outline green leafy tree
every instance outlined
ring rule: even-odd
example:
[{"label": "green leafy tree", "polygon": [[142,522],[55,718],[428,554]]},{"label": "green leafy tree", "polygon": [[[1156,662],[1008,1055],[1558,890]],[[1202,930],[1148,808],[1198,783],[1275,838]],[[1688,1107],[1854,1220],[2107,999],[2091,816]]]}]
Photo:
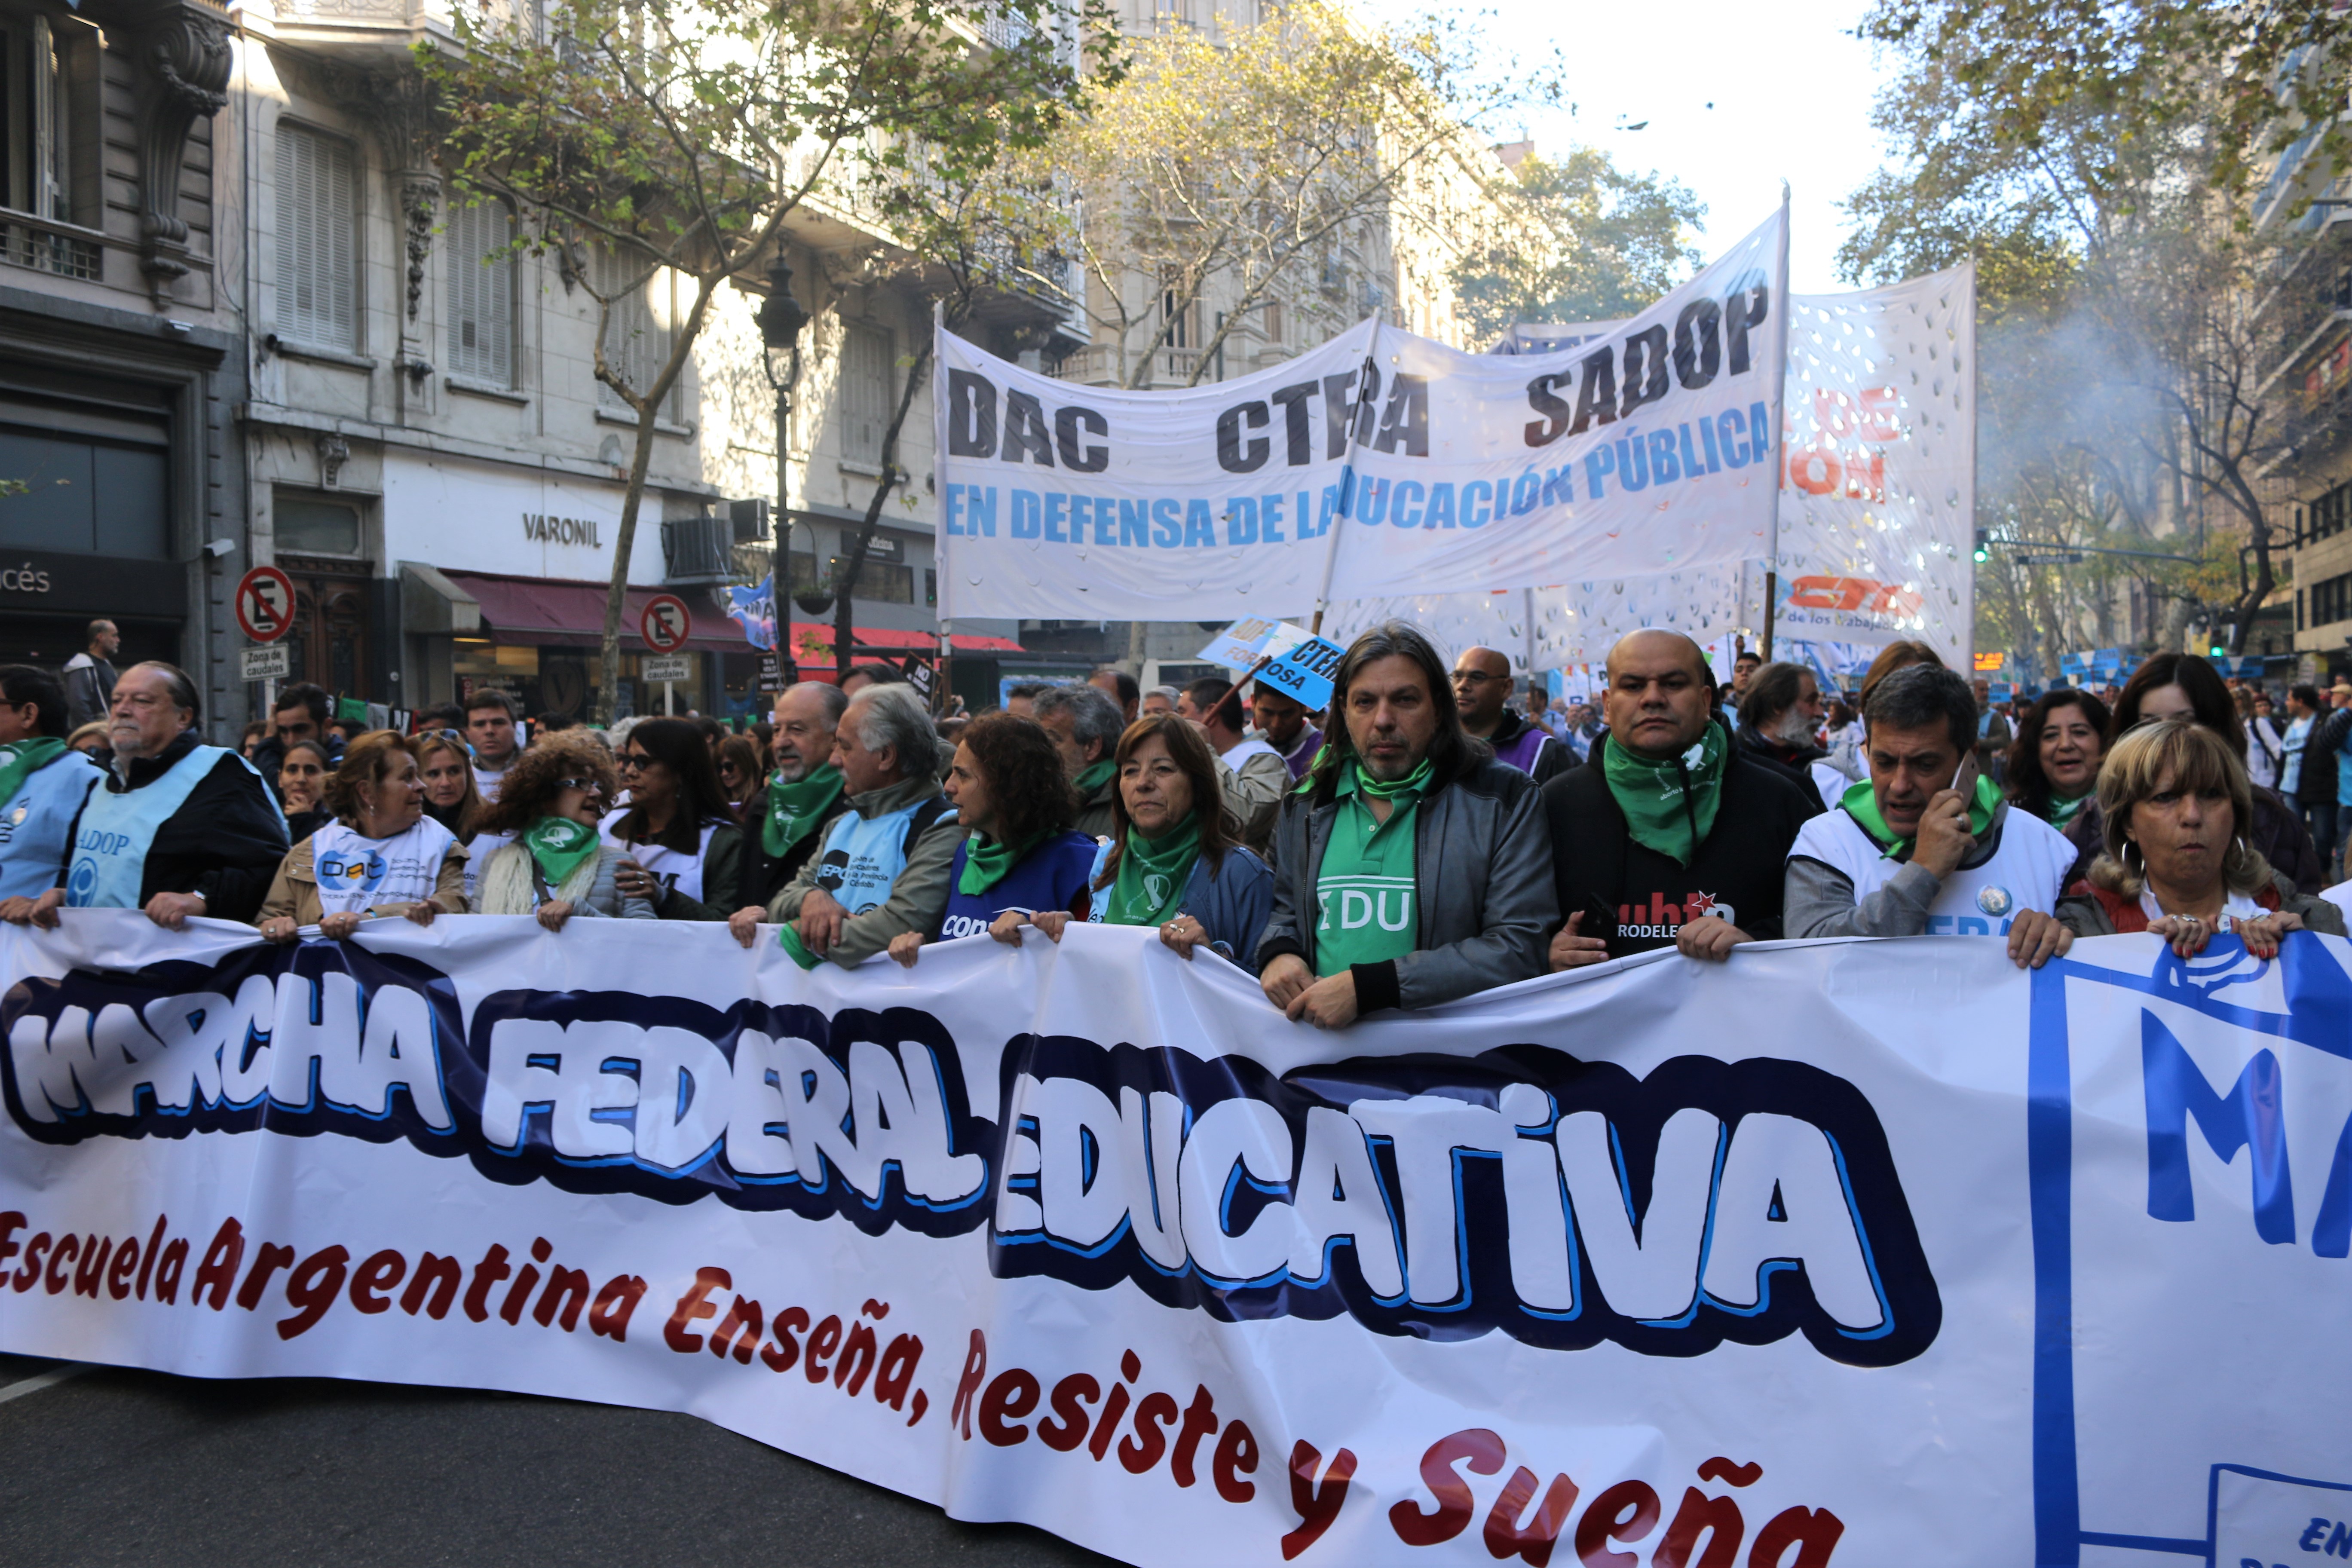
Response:
[{"label": "green leafy tree", "polygon": [[1557,161],[1531,153],[1516,166],[1517,184],[1497,192],[1500,201],[1526,215],[1526,230],[1549,242],[1529,246],[1496,233],[1465,257],[1453,270],[1462,314],[1475,331],[1490,337],[1518,322],[1569,322],[1618,320],[1634,314],[1671,290],[1701,258],[1688,238],[1706,210],[1687,188],[1668,179],[1621,171],[1602,150],[1574,146]]},{"label": "green leafy tree", "polygon": [[[1323,0],[1301,0],[1250,26],[1222,21],[1214,37],[1180,26],[1135,42],[1125,79],[1104,91],[1089,115],[1067,120],[1047,144],[1006,171],[1008,177],[1070,198],[1055,231],[1033,237],[1026,248],[1054,264],[1035,270],[1037,287],[1062,294],[1108,349],[1108,378],[1130,388],[1152,384],[1164,348],[1192,356],[1175,379],[1196,385],[1230,337],[1269,301],[1285,300],[1310,331],[1351,321],[1382,241],[1402,226],[1442,232],[1459,217],[1458,196],[1479,186],[1494,126],[1529,102],[1549,103],[1559,95],[1557,54],[1523,49],[1504,76],[1490,71],[1495,51],[1470,20],[1439,12],[1391,27],[1372,26]],[[1190,342],[1179,342],[1212,306],[1218,315]]]},{"label": "green leafy tree", "polygon": [[[1903,71],[1880,100],[1876,123],[1905,155],[1850,199],[1857,226],[1840,255],[1849,278],[1880,282],[1976,258],[1980,273],[1979,517],[2004,541],[2147,552],[2035,566],[2000,548],[1979,579],[1980,631],[2015,648],[2118,644],[2117,602],[2135,595],[2155,624],[2147,644],[2176,647],[2192,620],[2227,622],[2235,652],[2278,580],[2277,529],[2263,502],[2264,475],[2305,438],[2313,422],[2295,388],[2276,374],[2310,322],[2316,268],[2296,266],[2305,247],[2277,224],[2251,224],[2239,166],[2253,146],[2234,121],[2228,73],[2184,68],[2147,92],[2017,60],[2044,41],[2048,16],[2002,5],[1962,12],[1884,0],[1868,27],[1904,48]],[[2208,570],[2216,553],[2242,571]]]},{"label": "green leafy tree", "polygon": [[[635,416],[635,431],[606,608],[599,721],[611,719],[628,568],[660,412],[686,370],[719,287],[753,273],[793,210],[814,199],[870,215],[887,209],[889,191],[919,179],[950,189],[975,184],[1002,155],[1037,144],[1085,98],[1089,69],[1116,76],[1101,0],[1087,0],[1074,12],[1045,0],[554,0],[536,16],[490,3],[459,12],[455,49],[419,45],[418,60],[438,93],[438,156],[459,196],[511,202],[525,249],[554,252],[598,306],[594,374]],[[627,302],[664,272],[677,279],[684,300],[655,353],[630,343]]]}]

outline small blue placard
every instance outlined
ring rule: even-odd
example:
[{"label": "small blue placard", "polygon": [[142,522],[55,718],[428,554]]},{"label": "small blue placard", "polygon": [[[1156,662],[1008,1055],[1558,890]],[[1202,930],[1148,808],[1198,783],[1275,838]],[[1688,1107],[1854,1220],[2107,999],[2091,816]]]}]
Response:
[{"label": "small blue placard", "polygon": [[1335,676],[1346,650],[1318,637],[1311,637],[1258,670],[1255,679],[1293,698],[1312,711],[1321,711],[1330,703]]}]

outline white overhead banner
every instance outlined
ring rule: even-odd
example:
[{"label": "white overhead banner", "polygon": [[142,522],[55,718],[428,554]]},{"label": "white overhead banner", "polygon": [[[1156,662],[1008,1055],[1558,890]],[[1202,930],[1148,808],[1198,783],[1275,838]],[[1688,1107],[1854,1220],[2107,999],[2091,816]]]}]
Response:
[{"label": "white overhead banner", "polygon": [[1350,442],[1376,327],[1370,321],[1269,372],[1185,390],[1125,391],[1062,381],[1024,369],[941,331],[934,387],[940,439],[940,618],[1071,617],[1230,620],[1240,615],[1303,618],[1318,600],[1347,491]]},{"label": "white overhead banner", "polygon": [[[1930,642],[1954,668],[1965,668],[1973,641],[1974,283],[1971,264],[1880,289],[1791,298],[1784,461],[1780,465],[1777,639],[1874,645],[1914,637]],[[1509,653],[1517,668],[1551,669],[1601,659],[1619,637],[1645,626],[1670,626],[1706,643],[1734,630],[1760,633],[1767,560],[1760,551],[1752,562],[1577,576],[1525,592],[1404,595],[1334,603],[1325,630],[1339,642],[1386,617],[1412,619],[1454,648],[1483,644]],[[1528,343],[1617,332],[1616,322],[1522,329]],[[1495,358],[1515,366],[1530,352],[1513,338]]]},{"label": "white overhead banner", "polygon": [[1784,349],[1787,216],[1784,208],[1696,278],[1602,342],[1518,357],[1467,353],[1371,322],[1270,372],[1186,391],[1128,392],[1076,385],[1019,369],[942,331],[935,391],[941,441],[941,617],[1229,618],[1238,613],[1300,616],[1328,599],[1523,587],[1578,574],[1646,572],[1736,562],[1770,552]]},{"label": "white overhead banner", "polygon": [[215,1376],[327,1376],[509,1390],[688,1412],[973,1520],[1023,1520],[1137,1564],[1547,1563],[1666,1568],[2305,1563],[2352,1556],[2352,1468],[2336,1392],[2352,1384],[2344,1306],[2352,1235],[2352,948],[2301,934],[2263,964],[2226,939],[2189,964],[2145,936],[2101,939],[2029,975],[1992,939],[1754,945],[1715,965],[1661,952],[1327,1035],[1281,1019],[1238,968],[1176,959],[1147,931],[1074,925],[1060,945],[964,940],[849,973],[739,949],[709,927],[456,918],[287,951],[215,921],[167,934],[133,912],[68,911],[56,934],[0,926],[0,1350]]},{"label": "white overhead banner", "polygon": [[1769,553],[1775,518],[1772,484],[1781,416],[1787,226],[1785,210],[1743,238],[1693,279],[1602,339],[1548,353],[1502,355],[1463,352],[1394,328],[1381,331],[1377,385],[1359,429],[1354,494],[1336,557],[1329,599],[1528,587],[1580,576],[1689,569]]}]

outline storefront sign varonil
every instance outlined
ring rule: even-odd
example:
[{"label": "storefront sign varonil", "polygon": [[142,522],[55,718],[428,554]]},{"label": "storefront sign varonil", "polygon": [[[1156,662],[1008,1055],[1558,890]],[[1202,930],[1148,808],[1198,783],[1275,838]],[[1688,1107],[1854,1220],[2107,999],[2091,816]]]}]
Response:
[{"label": "storefront sign varonil", "polygon": [[598,549],[603,548],[599,523],[595,520],[558,516],[541,513],[524,513],[522,519],[524,538],[543,544],[580,545]]}]

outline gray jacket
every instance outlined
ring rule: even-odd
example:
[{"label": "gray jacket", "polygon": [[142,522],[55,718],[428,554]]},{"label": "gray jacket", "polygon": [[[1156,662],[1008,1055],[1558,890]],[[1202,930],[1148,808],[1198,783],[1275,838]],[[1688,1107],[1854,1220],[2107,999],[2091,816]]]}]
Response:
[{"label": "gray jacket", "polygon": [[[1357,966],[1360,1008],[1428,1006],[1545,973],[1548,934],[1559,922],[1549,830],[1538,788],[1527,774],[1493,761],[1484,743],[1475,743],[1469,764],[1420,803],[1414,829],[1418,911],[1417,951],[1388,963]],[[1321,862],[1339,805],[1320,781],[1311,791],[1286,796],[1273,842],[1274,907],[1255,955],[1258,969],[1283,952],[1296,953],[1313,969],[1320,910],[1316,891]]]},{"label": "gray jacket", "polygon": [[[891,939],[906,931],[930,932],[938,929],[948,899],[956,849],[968,835],[951,807],[926,826],[909,850],[885,901],[847,920],[826,956],[845,969],[886,950]],[[937,778],[928,773],[849,798],[848,808],[869,819],[941,794]],[[769,920],[781,923],[797,920],[805,898],[816,889],[818,876],[825,868],[823,849],[807,859],[799,874],[768,906]]]}]

